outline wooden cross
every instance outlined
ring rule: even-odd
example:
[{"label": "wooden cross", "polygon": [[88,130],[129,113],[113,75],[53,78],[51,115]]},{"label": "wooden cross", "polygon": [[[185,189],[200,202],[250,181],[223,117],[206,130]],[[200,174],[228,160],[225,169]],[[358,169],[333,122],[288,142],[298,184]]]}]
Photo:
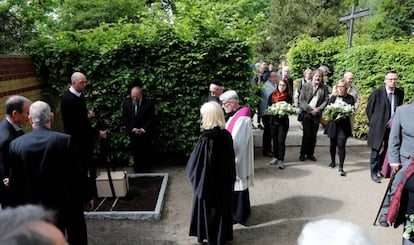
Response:
[{"label": "wooden cross", "polygon": [[344,16],[339,19],[339,22],[350,20],[350,25],[348,39],[348,49],[350,48],[352,44],[353,28],[354,23],[354,19],[357,18],[369,15],[370,14],[370,10],[368,9],[356,12],[355,11],[355,5],[353,5],[351,14]]}]

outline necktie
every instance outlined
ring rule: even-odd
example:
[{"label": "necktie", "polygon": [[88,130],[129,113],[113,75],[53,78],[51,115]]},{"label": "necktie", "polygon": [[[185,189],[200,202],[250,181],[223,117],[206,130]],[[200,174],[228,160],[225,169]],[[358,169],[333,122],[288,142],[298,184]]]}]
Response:
[{"label": "necktie", "polygon": [[391,92],[392,93],[388,93],[388,98],[390,106],[390,117],[391,119],[394,113],[393,98],[393,93]]}]

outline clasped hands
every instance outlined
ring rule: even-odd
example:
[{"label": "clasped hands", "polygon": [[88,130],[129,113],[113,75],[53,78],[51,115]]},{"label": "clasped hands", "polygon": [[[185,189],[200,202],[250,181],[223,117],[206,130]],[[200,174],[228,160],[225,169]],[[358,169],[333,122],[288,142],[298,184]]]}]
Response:
[{"label": "clasped hands", "polygon": [[141,135],[145,133],[145,130],[142,128],[133,128],[132,131],[134,133],[137,135]]}]

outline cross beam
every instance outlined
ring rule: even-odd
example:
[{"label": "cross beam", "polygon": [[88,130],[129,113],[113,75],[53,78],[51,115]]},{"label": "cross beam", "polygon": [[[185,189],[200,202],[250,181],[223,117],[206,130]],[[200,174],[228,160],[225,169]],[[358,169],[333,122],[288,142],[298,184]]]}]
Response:
[{"label": "cross beam", "polygon": [[355,5],[353,5],[352,8],[351,14],[344,16],[339,19],[339,22],[343,22],[349,20],[350,20],[350,25],[348,39],[348,49],[351,47],[352,43],[353,30],[354,20],[355,18],[359,18],[364,16],[368,16],[370,14],[370,10],[368,9],[356,12],[355,11]]}]

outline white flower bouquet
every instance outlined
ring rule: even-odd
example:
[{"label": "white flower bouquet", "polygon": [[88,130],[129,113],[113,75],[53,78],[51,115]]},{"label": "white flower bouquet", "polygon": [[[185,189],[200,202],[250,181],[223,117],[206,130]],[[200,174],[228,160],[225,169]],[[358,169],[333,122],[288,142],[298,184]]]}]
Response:
[{"label": "white flower bouquet", "polygon": [[285,101],[282,101],[275,103],[268,107],[266,111],[268,114],[269,115],[277,115],[281,116],[297,114],[298,113],[298,109],[293,107],[293,106]]},{"label": "white flower bouquet", "polygon": [[338,100],[334,103],[329,105],[325,108],[324,113],[328,118],[330,120],[334,120],[334,121],[354,115],[355,111],[355,110],[354,106],[351,105],[342,101],[338,101]]},{"label": "white flower bouquet", "polygon": [[414,237],[414,214],[410,214],[412,215],[407,215],[408,220],[409,218],[410,224],[406,225],[404,230],[403,237],[404,238],[408,240],[413,241]]}]

